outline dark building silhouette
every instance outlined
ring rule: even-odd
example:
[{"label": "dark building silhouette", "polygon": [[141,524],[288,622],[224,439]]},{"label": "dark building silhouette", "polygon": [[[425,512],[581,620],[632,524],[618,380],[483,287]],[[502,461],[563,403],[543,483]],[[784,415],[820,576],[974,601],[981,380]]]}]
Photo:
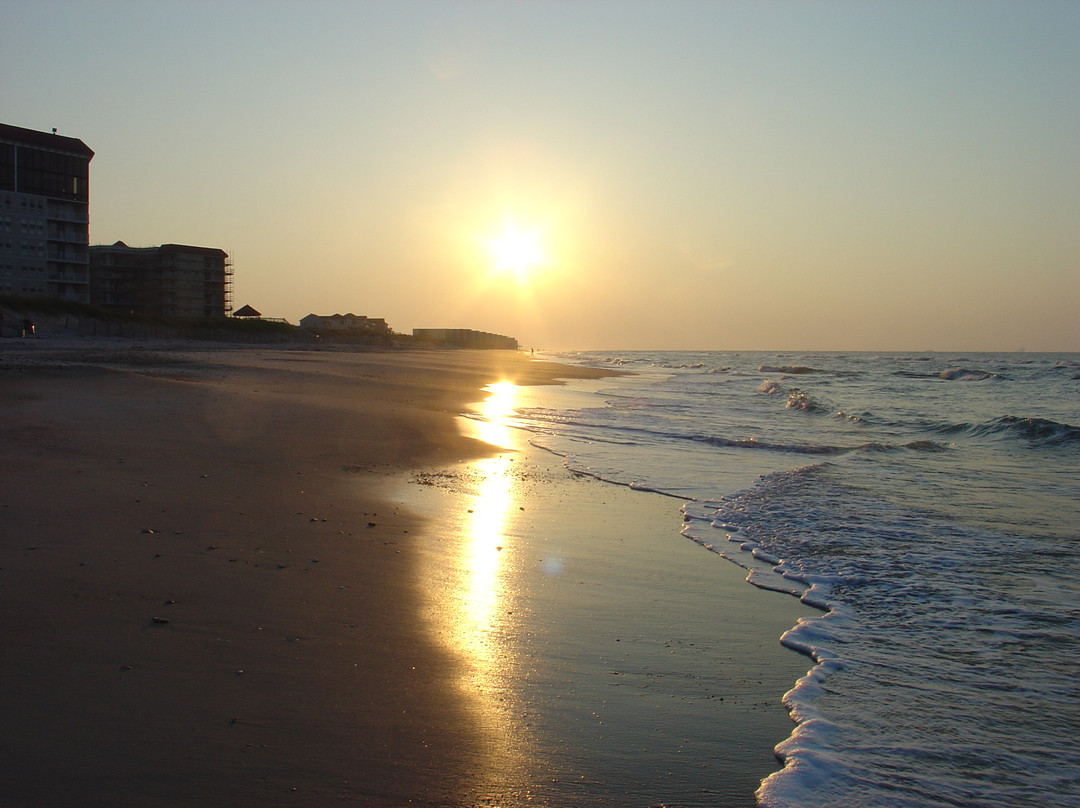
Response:
[{"label": "dark building silhouette", "polygon": [[88,252],[89,237],[88,192],[89,164],[95,153],[79,139],[4,124],[0,124],[0,294],[55,297],[89,303]]},{"label": "dark building silhouette", "polygon": [[467,329],[423,328],[413,329],[414,338],[422,342],[427,342],[438,345],[465,348],[497,349],[518,350],[518,342],[515,338],[486,332],[481,332]]},{"label": "dark building silhouette", "polygon": [[119,241],[111,245],[95,245],[89,248],[90,264],[90,301],[97,305],[157,316],[190,318],[225,317],[232,309],[232,265],[228,255],[222,249],[172,244],[150,247],[134,248]]}]

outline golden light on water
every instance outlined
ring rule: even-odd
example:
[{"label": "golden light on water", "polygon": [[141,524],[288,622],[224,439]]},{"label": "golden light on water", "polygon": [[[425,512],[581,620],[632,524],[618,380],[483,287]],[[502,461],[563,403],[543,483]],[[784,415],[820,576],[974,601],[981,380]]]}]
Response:
[{"label": "golden light on water", "polygon": [[506,424],[517,403],[519,387],[506,381],[487,386],[485,400],[475,407],[475,417],[461,419],[465,433],[502,449],[498,454],[456,467],[452,474],[454,493],[444,522],[446,529],[437,553],[427,558],[431,565],[425,576],[431,583],[431,613],[435,629],[449,650],[462,662],[461,686],[488,741],[485,775],[495,787],[519,782],[531,756],[525,752],[527,740],[521,736],[514,680],[519,673],[513,647],[514,565],[513,523],[522,501],[521,481],[517,473],[514,447],[520,440],[518,431]]},{"label": "golden light on water", "polygon": [[[511,454],[504,452],[495,456],[478,460],[470,464],[470,478],[476,479],[463,531],[460,560],[464,575],[464,590],[457,634],[466,653],[471,656],[479,669],[487,669],[496,662],[498,615],[504,595],[501,568],[507,551],[505,529],[508,516],[516,501],[516,491],[511,473],[513,461]],[[478,419],[469,421],[478,438],[495,446],[506,447],[511,441],[512,428],[506,425],[505,418],[513,413],[517,386],[508,382],[500,382],[486,387],[489,396],[477,407]]]},{"label": "golden light on water", "polygon": [[461,556],[465,573],[462,610],[459,616],[459,638],[465,650],[481,668],[496,663],[497,637],[491,636],[496,632],[503,592],[501,574],[505,538],[503,530],[513,498],[512,482],[506,475],[506,457],[501,456],[478,461],[473,467],[485,476],[472,499],[472,506],[465,526]]},{"label": "golden light on water", "polygon": [[517,402],[518,386],[507,380],[488,385],[485,389],[489,395],[477,408],[477,414],[481,420],[474,420],[480,439],[495,446],[506,447],[512,442],[513,429],[506,424],[506,419],[514,413]]}]

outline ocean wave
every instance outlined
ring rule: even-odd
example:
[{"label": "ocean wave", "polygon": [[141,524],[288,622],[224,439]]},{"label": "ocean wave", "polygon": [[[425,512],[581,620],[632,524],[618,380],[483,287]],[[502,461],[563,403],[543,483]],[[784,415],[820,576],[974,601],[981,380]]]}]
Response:
[{"label": "ocean wave", "polygon": [[[831,414],[839,420],[845,420],[854,423],[861,423],[866,420],[866,416],[848,414],[826,403],[799,389],[792,387],[788,392],[787,402],[784,408],[800,411],[823,414]],[[768,379],[761,382],[756,391],[767,395],[775,395],[784,391],[784,387],[781,381],[773,379]]]},{"label": "ocean wave", "polygon": [[[579,439],[600,444],[633,446],[672,441],[677,443],[685,441],[727,449],[742,449],[815,456],[834,456],[857,452],[881,453],[903,451],[933,452],[947,450],[947,445],[928,440],[916,440],[900,444],[877,442],[855,443],[848,445],[800,443],[762,440],[754,437],[732,438],[710,434],[692,433],[605,422],[599,416],[605,410],[582,410],[562,412],[540,408],[519,411],[513,425],[536,433],[557,434],[569,439]],[[934,431],[946,434],[963,427],[944,425]],[[860,419],[838,412],[837,417],[852,420]],[[468,417],[481,419],[474,415]]]},{"label": "ocean wave", "polygon": [[941,434],[959,434],[977,437],[996,437],[1011,438],[1023,440],[1034,446],[1053,447],[1080,443],[1080,427],[1047,419],[1006,415],[988,422],[975,424],[969,423],[948,423],[931,425],[931,429]]},{"label": "ocean wave", "polygon": [[893,371],[891,375],[902,378],[923,379],[940,379],[940,374],[929,372],[919,372],[900,369],[900,370]]},{"label": "ocean wave", "polygon": [[948,446],[933,441],[925,440],[918,440],[905,444],[903,448],[915,451],[930,451],[934,452],[947,450]]},{"label": "ocean wave", "polygon": [[1004,416],[991,425],[992,430],[1002,430],[1041,445],[1052,446],[1067,444],[1074,444],[1080,442],[1080,427],[1039,418],[1023,418],[1012,416]]},{"label": "ocean wave", "polygon": [[823,404],[808,394],[796,388],[792,388],[789,392],[786,408],[816,413],[831,412],[831,408]]},{"label": "ocean wave", "polygon": [[698,435],[690,438],[695,441],[723,448],[750,449],[783,452],[811,455],[835,455],[851,451],[850,447],[829,446],[821,445],[773,443],[752,438],[730,439],[717,436]]},{"label": "ocean wave", "polygon": [[970,369],[957,367],[958,368],[950,368],[937,372],[921,372],[903,369],[894,371],[891,375],[903,378],[953,381],[981,381],[989,379],[1000,379],[1005,378],[999,374],[987,371]]},{"label": "ocean wave", "polygon": [[782,383],[777,380],[764,380],[756,390],[767,395],[772,395],[781,392],[783,388]]},{"label": "ocean wave", "polygon": [[938,376],[940,379],[951,381],[982,381],[988,379],[998,379],[1003,378],[998,374],[979,370],[975,371],[962,368],[953,368],[942,371]]},{"label": "ocean wave", "polygon": [[681,364],[669,363],[658,363],[658,367],[665,369],[683,369],[700,370],[706,367],[705,363],[701,362],[696,362],[692,363],[685,363]]},{"label": "ocean wave", "polygon": [[837,411],[834,416],[839,420],[845,420],[853,423],[862,424],[872,422],[875,420],[870,413],[865,413],[861,415],[846,413],[842,411]]},{"label": "ocean wave", "polygon": [[[1055,603],[1036,589],[987,587],[987,571],[1017,568],[1013,553],[1031,552],[1027,539],[952,520],[945,513],[920,506],[916,496],[904,502],[850,474],[838,463],[764,476],[757,486],[703,507],[684,506],[693,540],[717,545],[716,534],[753,551],[753,559],[782,558],[790,573],[813,585],[801,600],[827,613],[803,619],[781,638],[782,645],[808,655],[818,663],[783,699],[798,727],[775,751],[785,768],[766,779],[757,793],[759,805],[775,808],[825,804],[845,808],[868,805],[914,806],[1079,804],[1076,785],[1061,780],[1060,771],[1074,764],[1071,711],[1073,701],[1076,610],[1065,600]],[[1061,562],[1049,558],[1031,578],[1036,581]]]},{"label": "ocean wave", "polygon": [[706,436],[701,435],[690,437],[694,441],[724,448],[762,450],[807,455],[839,455],[854,452],[881,452],[914,451],[931,452],[944,451],[948,448],[943,444],[927,440],[918,440],[903,444],[868,443],[849,446],[777,443],[762,441],[755,438],[732,439],[715,436]]},{"label": "ocean wave", "polygon": [[758,371],[764,373],[780,373],[790,375],[803,375],[824,372],[816,369],[804,366],[780,366],[760,365]]},{"label": "ocean wave", "polygon": [[928,440],[917,440],[902,444],[893,444],[871,443],[861,445],[858,449],[859,451],[874,452],[891,452],[904,451],[939,452],[949,450],[947,445]]}]

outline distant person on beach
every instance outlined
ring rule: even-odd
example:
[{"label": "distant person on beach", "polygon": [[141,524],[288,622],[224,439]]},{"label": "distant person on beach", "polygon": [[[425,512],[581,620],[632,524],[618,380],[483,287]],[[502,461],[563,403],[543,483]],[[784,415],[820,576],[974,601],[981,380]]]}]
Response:
[{"label": "distant person on beach", "polygon": [[23,319],[21,336],[24,338],[33,336],[35,329],[33,322],[28,319]]}]

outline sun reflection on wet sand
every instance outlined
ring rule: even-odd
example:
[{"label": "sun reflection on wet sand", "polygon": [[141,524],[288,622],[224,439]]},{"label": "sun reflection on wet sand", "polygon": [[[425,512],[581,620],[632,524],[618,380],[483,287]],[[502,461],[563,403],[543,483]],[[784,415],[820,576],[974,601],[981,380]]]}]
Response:
[{"label": "sun reflection on wet sand", "polygon": [[513,529],[523,495],[515,471],[515,447],[522,440],[519,431],[507,425],[506,419],[513,414],[519,387],[507,381],[487,386],[488,397],[474,408],[474,416],[462,419],[464,433],[504,450],[497,454],[455,467],[450,488],[462,497],[440,521],[436,551],[426,556],[430,594],[430,613],[436,633],[461,662],[464,670],[461,686],[488,741],[483,764],[482,787],[505,798],[522,797],[528,782],[528,755],[520,717],[522,713],[513,684],[517,663],[510,645],[515,595],[513,581]]},{"label": "sun reflection on wet sand", "polygon": [[[463,532],[460,557],[465,576],[461,611],[458,617],[458,636],[463,649],[475,662],[478,668],[488,669],[499,664],[498,655],[500,650],[497,636],[498,616],[505,595],[502,571],[507,520],[517,494],[511,475],[512,457],[506,452],[469,463],[472,478],[476,479]],[[478,408],[479,420],[469,419],[477,437],[496,446],[507,447],[512,440],[510,427],[502,420],[513,411],[515,385],[504,382],[489,386],[490,395]]]}]

